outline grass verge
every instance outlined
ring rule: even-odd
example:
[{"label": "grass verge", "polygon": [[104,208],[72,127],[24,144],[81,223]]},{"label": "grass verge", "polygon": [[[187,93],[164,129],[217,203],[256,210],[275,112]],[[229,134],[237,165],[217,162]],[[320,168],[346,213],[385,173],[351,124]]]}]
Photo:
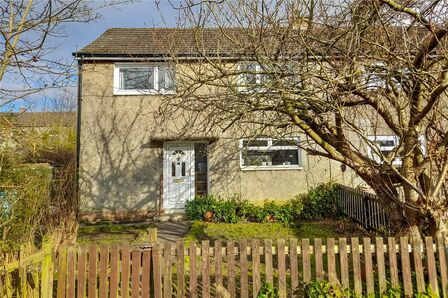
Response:
[{"label": "grass verge", "polygon": [[153,226],[153,224],[109,224],[81,225],[78,230],[77,242],[82,244],[97,243],[124,242],[129,243],[138,239],[147,234],[149,228]]}]

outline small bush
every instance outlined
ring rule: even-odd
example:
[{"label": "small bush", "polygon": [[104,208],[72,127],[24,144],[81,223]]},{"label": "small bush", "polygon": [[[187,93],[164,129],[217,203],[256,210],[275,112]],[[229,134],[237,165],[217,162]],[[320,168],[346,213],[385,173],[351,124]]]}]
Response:
[{"label": "small bush", "polygon": [[261,222],[264,220],[265,214],[263,207],[252,204],[247,201],[241,201],[238,208],[238,214],[240,215],[240,219],[241,221],[250,222]]},{"label": "small bush", "polygon": [[354,297],[349,290],[342,289],[336,285],[332,284],[325,280],[319,281],[314,281],[308,284],[305,289],[306,297],[311,298],[331,298],[329,297],[337,298]]},{"label": "small bush", "polygon": [[301,218],[306,219],[316,219],[333,218],[337,218],[342,215],[337,199],[335,189],[335,185],[331,183],[326,183],[317,186],[316,188],[312,189],[309,193],[300,195],[296,197],[296,200],[301,201],[303,205],[303,210],[301,214]]},{"label": "small bush", "polygon": [[188,201],[185,207],[185,211],[187,216],[190,220],[204,220],[204,216],[207,211],[212,211],[213,213],[216,208],[217,204],[217,200],[215,197],[211,196],[200,196],[193,199],[195,200]]},{"label": "small bush", "polygon": [[[305,297],[312,298],[331,298],[329,297],[338,298],[368,298],[373,296],[365,294],[363,295],[357,294],[351,289],[344,289],[340,286],[331,283],[325,280],[318,281],[314,280],[305,287]],[[392,287],[389,282],[385,291],[378,296],[384,298],[398,298],[402,297],[402,291],[401,287]],[[429,288],[426,293],[418,293],[414,294],[413,298],[437,298],[437,295],[433,294],[434,293]]]},{"label": "small bush", "polygon": [[275,288],[270,284],[266,282],[264,282],[257,295],[257,298],[276,298],[280,297],[277,289]]},{"label": "small bush", "polygon": [[238,201],[234,199],[230,199],[232,200],[218,200],[216,205],[215,206],[215,210],[210,210],[214,212],[214,216],[213,220],[217,222],[233,223],[237,223],[240,219],[240,217],[237,213]]}]

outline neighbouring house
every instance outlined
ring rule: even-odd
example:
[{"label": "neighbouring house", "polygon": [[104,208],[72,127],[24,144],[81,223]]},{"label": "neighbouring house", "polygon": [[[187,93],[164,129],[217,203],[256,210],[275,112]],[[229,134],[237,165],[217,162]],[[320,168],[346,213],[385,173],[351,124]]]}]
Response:
[{"label": "neighbouring house", "polygon": [[[145,219],[159,213],[181,212],[187,201],[198,195],[238,196],[250,200],[262,200],[266,199],[283,200],[292,198],[316,185],[330,180],[352,185],[359,182],[352,172],[333,160],[309,155],[301,149],[300,140],[305,137],[297,130],[292,129],[281,136],[254,133],[249,135],[236,130],[207,132],[198,130],[182,131],[182,122],[189,119],[180,115],[166,116],[163,122],[157,114],[163,99],[176,93],[176,76],[184,64],[202,63],[195,59],[195,44],[194,31],[187,29],[158,29],[116,28],[108,30],[97,39],[74,54],[79,63],[79,111],[78,115],[79,151],[80,214],[83,219],[136,220]],[[218,30],[209,29],[205,33],[209,41],[208,47],[218,47],[215,34],[220,34]],[[229,61],[237,59],[229,56]],[[173,48],[176,54],[173,60]]]},{"label": "neighbouring house", "polygon": [[31,145],[35,142],[41,142],[42,140],[53,141],[57,141],[66,140],[71,138],[75,139],[76,116],[76,112],[65,111],[61,112],[43,111],[33,112],[22,108],[16,112],[6,112],[0,113],[0,122],[2,129],[0,132],[0,136],[1,146],[9,146],[16,147],[26,136],[27,144]]}]

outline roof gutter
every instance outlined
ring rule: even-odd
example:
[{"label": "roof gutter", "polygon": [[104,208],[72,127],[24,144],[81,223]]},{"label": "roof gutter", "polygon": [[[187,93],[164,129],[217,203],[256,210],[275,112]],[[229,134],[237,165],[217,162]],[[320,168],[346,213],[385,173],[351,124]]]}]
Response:
[{"label": "roof gutter", "polygon": [[[152,54],[138,54],[134,55],[124,54],[110,54],[104,53],[100,54],[82,53],[72,53],[76,60],[89,61],[133,61],[131,62],[141,61],[152,62],[150,61],[159,62],[164,62],[176,59],[183,61],[193,61],[213,59],[217,59],[239,61],[247,60],[249,61],[254,59],[253,56],[241,54],[242,55],[225,55],[207,54],[207,56],[194,54],[180,54],[175,56],[175,57],[158,54],[150,55]],[[308,60],[317,60],[325,58],[330,58],[330,56],[318,56],[316,55]],[[299,58],[303,58],[306,56],[302,56]]]}]

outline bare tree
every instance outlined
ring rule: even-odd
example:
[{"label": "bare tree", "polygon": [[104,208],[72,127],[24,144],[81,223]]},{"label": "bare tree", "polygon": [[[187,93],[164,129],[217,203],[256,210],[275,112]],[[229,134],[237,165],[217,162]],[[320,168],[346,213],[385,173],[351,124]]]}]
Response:
[{"label": "bare tree", "polygon": [[[193,28],[195,60],[182,61],[179,44],[173,47],[173,59],[182,64],[183,71],[177,74],[178,94],[166,101],[161,111],[162,115],[190,114],[185,131],[192,128],[220,132],[234,128],[244,131],[257,127],[258,131],[273,129],[279,133],[298,128],[306,135],[304,149],[310,154],[326,157],[348,166],[378,194],[379,202],[385,207],[394,226],[392,232],[428,233],[432,235],[446,234],[448,217],[448,150],[448,101],[447,97],[448,79],[448,5],[445,1],[399,0],[301,0],[257,1],[231,0],[217,2],[213,1],[187,2],[181,7],[185,22],[182,27]],[[395,141],[390,150],[384,150],[376,137],[383,134],[393,137]]]},{"label": "bare tree", "polygon": [[98,10],[106,6],[115,5],[119,3],[131,2],[131,0],[92,1],[76,0],[9,0],[0,2],[0,107],[20,98],[26,98],[43,90],[60,88],[75,83],[76,66],[71,59],[62,59],[55,54],[57,47],[55,40],[66,35],[64,31],[64,26],[69,23],[81,23],[90,22],[100,17]]}]

